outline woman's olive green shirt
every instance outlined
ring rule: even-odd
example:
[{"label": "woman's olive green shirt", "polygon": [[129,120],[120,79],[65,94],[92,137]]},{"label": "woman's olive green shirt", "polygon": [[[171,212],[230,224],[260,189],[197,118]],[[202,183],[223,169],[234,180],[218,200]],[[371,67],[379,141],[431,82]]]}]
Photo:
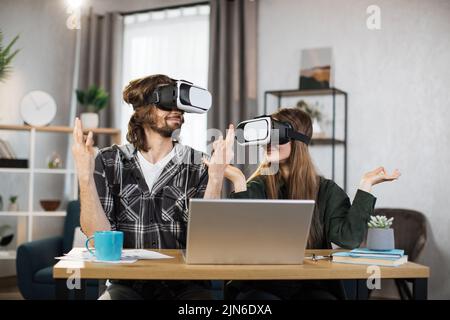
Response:
[{"label": "woman's olive green shirt", "polygon": [[[321,177],[319,189],[316,204],[324,232],[323,237],[323,243],[315,245],[315,249],[320,249],[331,248],[331,242],[343,248],[351,249],[359,246],[363,241],[367,231],[367,224],[371,214],[373,214],[376,199],[372,194],[358,189],[352,204],[347,195],[337,184],[330,180]],[[254,179],[247,183],[247,190],[242,192],[231,193],[230,197],[240,199],[267,199],[266,188],[263,175]],[[286,186],[281,184],[279,190],[279,199],[288,199]]]},{"label": "woman's olive green shirt", "polygon": [[[335,182],[321,177],[316,203],[316,210],[315,214],[319,214],[320,221],[323,227],[322,243],[313,244],[313,249],[324,249],[331,248],[331,242],[343,248],[351,249],[359,246],[363,241],[367,231],[367,225],[370,216],[374,210],[376,199],[373,195],[358,189],[352,205],[347,195]],[[266,281],[230,281],[226,286],[226,296],[235,297],[240,292],[245,292],[251,289],[262,290],[273,294],[283,299],[292,299],[297,296],[308,295],[309,290],[326,290],[338,298],[346,298],[342,285],[339,281],[295,281],[291,280],[275,281],[264,280]],[[247,190],[243,192],[231,193],[230,198],[251,199],[267,199],[264,177],[260,176],[247,183]],[[280,184],[278,199],[288,199],[288,194],[285,184]]]}]

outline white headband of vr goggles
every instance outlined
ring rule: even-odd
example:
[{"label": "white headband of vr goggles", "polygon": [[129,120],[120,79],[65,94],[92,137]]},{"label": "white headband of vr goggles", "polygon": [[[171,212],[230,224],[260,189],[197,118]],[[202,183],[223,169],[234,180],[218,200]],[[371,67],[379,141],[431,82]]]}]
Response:
[{"label": "white headband of vr goggles", "polygon": [[175,82],[172,84],[162,85],[155,89],[151,96],[145,101],[149,104],[154,104],[159,108],[166,110],[178,109],[185,112],[192,113],[205,113],[210,109],[212,102],[212,97],[209,91],[203,88],[194,85],[190,82],[183,80],[177,80],[171,79]]},{"label": "white headband of vr goggles", "polygon": [[285,144],[292,140],[300,141],[308,145],[311,139],[307,136],[299,132],[295,131],[290,123],[276,120],[266,115],[261,116],[253,119],[244,121],[238,124],[236,131],[236,138],[238,143],[243,146],[275,144]]}]

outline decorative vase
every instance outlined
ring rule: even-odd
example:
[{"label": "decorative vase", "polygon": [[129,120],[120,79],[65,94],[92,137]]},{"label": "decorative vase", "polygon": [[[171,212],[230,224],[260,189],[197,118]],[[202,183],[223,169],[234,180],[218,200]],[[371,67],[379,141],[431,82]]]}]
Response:
[{"label": "decorative vase", "polygon": [[81,114],[81,121],[83,128],[90,129],[94,128],[98,128],[99,122],[99,117],[97,113],[93,112],[87,112]]},{"label": "decorative vase", "polygon": [[321,138],[325,137],[325,132],[323,131],[317,118],[314,118],[313,121],[313,125],[312,123],[313,129],[313,137],[316,138]]},{"label": "decorative vase", "polygon": [[61,158],[59,154],[55,152],[53,152],[51,156],[47,158],[47,164],[48,168],[53,169],[58,169],[62,167],[62,162]]},{"label": "decorative vase", "polygon": [[367,238],[367,245],[368,249],[375,250],[391,250],[395,248],[394,234],[394,230],[391,228],[387,229],[379,228],[369,228]]}]

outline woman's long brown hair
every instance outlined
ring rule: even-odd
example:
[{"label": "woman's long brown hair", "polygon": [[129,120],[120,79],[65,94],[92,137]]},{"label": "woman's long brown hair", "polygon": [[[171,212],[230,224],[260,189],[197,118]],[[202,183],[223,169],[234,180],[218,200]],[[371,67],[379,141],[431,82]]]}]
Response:
[{"label": "woman's long brown hair", "polygon": [[[305,143],[299,141],[291,140],[291,152],[289,157],[286,162],[279,165],[289,168],[289,176],[288,181],[284,181],[287,187],[288,199],[307,200],[317,200],[320,178],[316,170],[311,158],[308,147]],[[290,123],[295,130],[308,136],[311,137],[313,132],[311,119],[308,114],[299,109],[291,108],[284,108],[272,114],[272,117],[277,120]],[[249,181],[259,176],[264,177],[266,188],[267,197],[270,199],[278,199],[280,183],[283,178],[279,169],[275,174],[262,175],[263,170],[267,169],[271,164],[264,161],[249,179]],[[321,221],[317,203],[316,203],[307,244],[308,248],[319,248],[323,246],[323,225]]]}]

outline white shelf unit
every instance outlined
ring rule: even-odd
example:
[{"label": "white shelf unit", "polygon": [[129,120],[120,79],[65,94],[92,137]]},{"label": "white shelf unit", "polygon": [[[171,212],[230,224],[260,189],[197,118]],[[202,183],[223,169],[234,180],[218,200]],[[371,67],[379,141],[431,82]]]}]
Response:
[{"label": "white shelf unit", "polygon": [[49,169],[41,168],[43,169],[38,168],[34,169],[16,168],[0,168],[0,173],[19,173],[28,174],[32,172],[36,173],[55,174],[74,174],[76,170],[60,169]]},{"label": "white shelf unit", "polygon": [[16,258],[16,251],[14,250],[10,250],[6,251],[1,251],[0,254],[0,260],[15,260]]},{"label": "white shelf unit", "polygon": [[17,216],[26,217],[29,215],[29,211],[0,211],[0,216],[11,217]]},{"label": "white shelf unit", "polygon": [[[26,242],[33,241],[33,217],[62,217],[66,215],[66,211],[38,211],[33,208],[35,197],[34,191],[35,189],[35,174],[64,175],[66,180],[77,173],[73,168],[59,169],[35,168],[36,153],[35,155],[36,144],[36,132],[47,132],[71,134],[74,128],[69,127],[54,126],[40,127],[36,127],[25,125],[0,125],[0,131],[6,130],[21,131],[25,131],[29,132],[29,145],[28,168],[0,168],[0,174],[23,174],[28,176],[28,189],[27,210],[15,211],[0,211],[0,217],[16,217],[27,218],[26,225]],[[106,134],[112,136],[113,143],[120,144],[120,130],[109,128],[98,128],[89,130],[96,134]],[[78,186],[76,177],[73,177],[73,192],[72,199],[78,199]],[[0,260],[8,260],[15,259],[15,251],[11,252],[13,253],[0,255]]]},{"label": "white shelf unit", "polygon": [[[43,217],[59,217],[64,216],[66,215],[66,211],[31,211],[31,214],[36,217],[36,216]],[[15,217],[13,216],[20,217],[28,217],[30,213],[30,211],[0,211],[0,218],[1,216],[8,217]]]}]

